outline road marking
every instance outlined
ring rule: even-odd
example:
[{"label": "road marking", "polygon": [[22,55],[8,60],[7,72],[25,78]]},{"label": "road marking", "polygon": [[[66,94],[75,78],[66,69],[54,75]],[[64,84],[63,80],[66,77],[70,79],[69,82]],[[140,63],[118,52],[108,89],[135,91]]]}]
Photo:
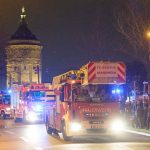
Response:
[{"label": "road marking", "polygon": [[28,139],[24,137],[21,137],[19,138],[28,143],[29,143],[29,140]]},{"label": "road marking", "polygon": [[32,149],[37,150],[43,150],[43,148],[41,147],[35,147]]},{"label": "road marking", "polygon": [[126,132],[138,134],[146,136],[150,136],[150,133],[146,133],[140,132],[129,130],[125,130]]},{"label": "road marking", "polygon": [[3,131],[9,134],[14,134],[14,132],[8,131]]},{"label": "road marking", "polygon": [[134,149],[129,147],[125,145],[120,144],[116,144],[120,147],[122,148],[120,149],[130,150],[134,150]]}]

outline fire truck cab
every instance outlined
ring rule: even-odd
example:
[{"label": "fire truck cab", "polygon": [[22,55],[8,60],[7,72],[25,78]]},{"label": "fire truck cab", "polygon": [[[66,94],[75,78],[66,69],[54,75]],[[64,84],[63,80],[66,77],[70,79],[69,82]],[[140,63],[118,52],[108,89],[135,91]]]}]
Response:
[{"label": "fire truck cab", "polygon": [[[125,64],[118,62],[103,62],[91,62],[87,64],[78,70],[72,70],[61,75],[57,76],[53,78],[53,86],[56,96],[56,101],[51,105],[49,113],[46,117],[46,127],[48,134],[56,133],[61,132],[63,136],[64,140],[70,140],[72,137],[82,135],[100,135],[104,134],[106,135],[115,134],[119,134],[122,129],[124,125],[122,120],[119,117],[119,102],[122,98],[123,88],[122,86],[125,82]],[[120,73],[118,69],[121,69],[121,73]]]}]

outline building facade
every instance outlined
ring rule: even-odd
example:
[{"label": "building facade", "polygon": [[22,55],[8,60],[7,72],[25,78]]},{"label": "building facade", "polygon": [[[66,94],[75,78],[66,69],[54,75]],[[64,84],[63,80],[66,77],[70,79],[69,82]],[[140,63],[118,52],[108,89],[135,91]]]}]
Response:
[{"label": "building facade", "polygon": [[41,55],[42,47],[41,43],[31,31],[29,30],[28,25],[26,21],[26,13],[24,8],[22,8],[21,17],[21,18],[18,29],[16,31],[11,37],[7,44],[6,48],[4,49],[6,50],[7,64],[6,71],[7,69],[7,85],[8,89],[13,84],[22,84],[37,83],[41,83],[41,74],[42,76],[41,69],[41,65],[42,67],[41,60]]}]

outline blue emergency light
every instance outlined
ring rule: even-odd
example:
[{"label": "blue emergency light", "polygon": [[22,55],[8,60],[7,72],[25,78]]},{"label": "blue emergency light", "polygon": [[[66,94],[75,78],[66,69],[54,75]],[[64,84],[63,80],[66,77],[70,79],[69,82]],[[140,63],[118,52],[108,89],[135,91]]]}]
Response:
[{"label": "blue emergency light", "polygon": [[10,95],[12,91],[10,90],[8,90],[8,92]]},{"label": "blue emergency light", "polygon": [[112,90],[112,94],[119,94],[123,93],[123,92],[122,88],[118,87]]}]

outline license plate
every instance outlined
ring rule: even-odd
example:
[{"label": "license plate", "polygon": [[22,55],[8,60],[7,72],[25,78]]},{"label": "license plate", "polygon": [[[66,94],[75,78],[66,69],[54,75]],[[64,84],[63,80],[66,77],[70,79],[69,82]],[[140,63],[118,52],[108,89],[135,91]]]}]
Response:
[{"label": "license plate", "polygon": [[99,124],[93,124],[92,126],[91,124],[91,129],[96,129],[104,127],[103,126]]}]

